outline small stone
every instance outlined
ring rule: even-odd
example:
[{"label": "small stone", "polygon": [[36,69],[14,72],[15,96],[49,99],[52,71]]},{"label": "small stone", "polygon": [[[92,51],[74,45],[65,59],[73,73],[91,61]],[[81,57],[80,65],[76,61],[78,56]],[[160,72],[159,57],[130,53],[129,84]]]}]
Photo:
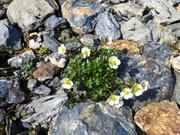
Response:
[{"label": "small stone", "polygon": [[33,59],[31,60],[35,59],[35,53],[34,55],[33,51],[29,50],[31,51],[26,51],[23,53],[15,57],[8,59],[8,64],[13,67],[19,68],[20,67],[24,65],[22,64],[25,64],[29,59]]},{"label": "small stone", "polygon": [[51,36],[45,35],[43,37],[42,47],[46,48],[52,51],[53,52],[57,52],[58,50],[59,45],[60,47],[60,42],[58,40]]},{"label": "small stone", "polygon": [[176,71],[180,73],[180,56],[175,56],[177,57],[172,57],[170,60],[171,65]]},{"label": "small stone", "polygon": [[111,37],[112,40],[117,39],[119,39],[121,37],[120,26],[112,14],[106,11],[107,12],[100,13],[97,17],[97,23],[95,27],[95,31],[96,35],[98,35],[100,38],[103,37],[101,38],[106,37]]},{"label": "small stone", "polygon": [[33,90],[35,87],[37,83],[37,80],[35,79],[29,79],[27,83],[27,88],[32,91],[33,91]]},{"label": "small stone", "polygon": [[21,32],[17,30],[14,26],[13,27],[7,19],[3,19],[5,20],[0,20],[0,50],[21,50],[22,48],[21,40],[22,34]]},{"label": "small stone", "polygon": [[135,115],[135,122],[138,126],[139,127],[148,134],[151,135],[176,135],[180,134],[180,110],[176,104],[172,102],[166,100],[158,103],[153,103],[149,104],[145,107],[141,108]]},{"label": "small stone", "polygon": [[104,7],[103,9],[96,1],[88,0],[80,0],[82,1],[76,0],[68,0],[64,2],[61,7],[62,11],[63,18],[67,19],[70,24],[70,25],[75,33],[79,34],[83,34],[88,33],[93,31],[93,23],[92,23],[95,19],[98,14],[104,11]]},{"label": "small stone", "polygon": [[50,94],[51,90],[51,89],[44,85],[40,85],[39,87],[35,88],[34,93],[38,95],[42,95],[46,96]]},{"label": "small stone", "polygon": [[52,30],[62,24],[65,24],[66,22],[66,20],[62,18],[58,17],[57,17],[54,15],[53,15],[48,18],[46,20],[44,26],[45,24],[45,27]]},{"label": "small stone", "polygon": [[108,49],[112,49],[113,48],[121,51],[126,50],[130,53],[139,53],[139,51],[138,44],[136,42],[125,40],[115,40],[113,41],[112,42],[112,43],[107,45],[103,45],[102,48]]},{"label": "small stone", "polygon": [[100,44],[100,42],[97,36],[90,34],[86,34],[82,36],[80,40],[84,45],[95,45],[96,46]]},{"label": "small stone", "polygon": [[151,38],[151,36],[149,28],[140,21],[135,17],[133,17],[124,24],[122,26],[121,31],[123,35],[123,38],[128,40],[132,40],[138,42],[140,46],[144,46]]},{"label": "small stone", "polygon": [[43,0],[13,0],[9,6],[8,5],[7,15],[10,21],[14,23],[16,23],[25,31],[30,31],[34,30],[41,25],[42,25],[42,21],[49,15],[53,13],[54,11],[53,7],[47,2],[49,1]]},{"label": "small stone", "polygon": [[48,58],[49,58],[50,62],[54,65],[60,68],[64,68],[66,64],[67,60],[59,55],[58,53],[54,53],[50,54]]},{"label": "small stone", "polygon": [[109,0],[114,4],[123,3],[123,2],[127,2],[129,0]]},{"label": "small stone", "polygon": [[57,73],[58,69],[57,67],[50,63],[43,63],[45,64],[41,64],[38,68],[33,74],[33,77],[36,79],[38,79],[38,81],[42,82],[53,78],[56,73]]},{"label": "small stone", "polygon": [[68,42],[66,42],[65,45],[67,49],[68,50],[72,50],[70,51],[74,50],[79,49],[77,48],[81,47],[81,43],[76,41],[71,41],[73,42],[70,41]]},{"label": "small stone", "polygon": [[50,83],[49,86],[55,88],[55,89],[60,88],[61,84],[61,81],[59,77],[55,77]]}]

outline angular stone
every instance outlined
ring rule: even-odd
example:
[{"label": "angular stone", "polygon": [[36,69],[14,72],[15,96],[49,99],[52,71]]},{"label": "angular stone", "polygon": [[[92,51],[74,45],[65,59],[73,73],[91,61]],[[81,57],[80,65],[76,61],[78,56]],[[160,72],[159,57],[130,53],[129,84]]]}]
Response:
[{"label": "angular stone", "polygon": [[149,28],[136,18],[134,17],[132,18],[124,24],[122,25],[121,30],[122,34],[124,39],[131,40],[138,42],[140,46],[144,46],[151,38],[150,32]]},{"label": "angular stone", "polygon": [[51,135],[60,135],[58,134],[67,135],[71,135],[69,134],[78,135],[113,135],[111,134],[118,135],[118,134],[125,135],[137,135],[137,131],[136,133],[135,128],[132,118],[131,113],[128,109],[124,108],[116,109],[111,107],[104,103],[82,103],[74,106],[72,109],[68,110],[67,108],[61,109],[58,115],[54,128],[51,129],[50,132]]},{"label": "angular stone", "polygon": [[82,36],[80,40],[84,45],[95,45],[96,46],[100,44],[100,42],[97,36],[90,34],[86,34]]},{"label": "angular stone", "polygon": [[178,72],[180,73],[180,56],[175,56],[177,57],[173,57],[170,59],[170,63],[173,68]]},{"label": "angular stone", "polygon": [[74,32],[78,34],[83,34],[88,33],[93,31],[93,25],[92,23],[97,15],[104,10],[97,2],[90,0],[68,0],[64,2],[61,7],[62,8],[62,12],[63,18],[67,19],[71,26]]},{"label": "angular stone", "polygon": [[50,94],[51,90],[50,88],[44,85],[40,85],[39,87],[35,88],[34,93],[38,95],[42,95],[46,96]]},{"label": "angular stone", "polygon": [[60,68],[64,68],[66,64],[67,60],[63,57],[61,56],[57,53],[53,53],[51,54],[50,54],[48,58],[52,64]]},{"label": "angular stone", "polygon": [[29,59],[33,59],[31,60],[35,59],[35,53],[34,55],[33,51],[29,50],[31,51],[26,51],[23,53],[15,57],[8,59],[8,64],[12,66],[12,67],[16,67],[17,68],[23,66],[23,64],[25,64]]},{"label": "angular stone", "polygon": [[15,27],[11,25],[9,21],[6,19],[2,20],[0,20],[0,51],[9,50],[21,50],[22,48],[21,41],[22,33],[15,28]]},{"label": "angular stone", "polygon": [[37,80],[35,79],[29,79],[27,83],[27,88],[31,90],[32,92],[35,87],[37,83]]},{"label": "angular stone", "polygon": [[58,68],[50,63],[45,63],[41,65],[40,64],[40,68],[39,66],[38,69],[33,73],[33,77],[36,79],[38,79],[38,81],[42,82],[46,80],[52,79],[57,72],[58,70]]},{"label": "angular stone", "polygon": [[135,117],[135,121],[138,126],[149,135],[176,135],[180,134],[180,110],[176,104],[172,102],[167,101],[163,101],[159,103],[153,103],[149,104],[145,107],[142,108],[136,113]]},{"label": "angular stone", "polygon": [[112,43],[107,45],[103,45],[102,48],[108,49],[112,49],[112,48],[122,51],[128,51],[130,53],[139,53],[139,51],[138,44],[136,42],[125,40],[115,40],[113,41],[112,42]]},{"label": "angular stone", "polygon": [[13,0],[13,2],[8,6],[7,15],[10,21],[14,23],[16,23],[25,31],[30,31],[34,30],[41,25],[42,25],[42,21],[49,15],[53,13],[54,11],[53,7],[45,0]]},{"label": "angular stone", "polygon": [[112,40],[117,39],[119,39],[121,37],[120,26],[112,14],[106,11],[102,13],[100,13],[97,17],[97,23],[95,27],[95,31],[96,35],[97,35],[101,38],[102,37],[111,37]]},{"label": "angular stone", "polygon": [[59,90],[55,95],[48,96],[33,100],[33,101],[24,107],[22,111],[26,113],[26,116],[23,117],[22,121],[24,124],[25,125],[30,124],[30,126],[35,127],[39,126],[40,125],[45,128],[47,128],[52,119],[58,114],[59,109],[61,109],[63,105],[66,101],[67,100],[67,96],[65,92],[63,90]]}]

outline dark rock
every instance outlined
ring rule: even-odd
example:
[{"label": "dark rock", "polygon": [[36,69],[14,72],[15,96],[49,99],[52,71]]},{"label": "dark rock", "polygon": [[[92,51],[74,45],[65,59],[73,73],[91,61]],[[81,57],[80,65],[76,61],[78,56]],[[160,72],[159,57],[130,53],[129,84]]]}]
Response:
[{"label": "dark rock", "polygon": [[38,95],[44,95],[45,96],[50,94],[51,90],[51,89],[44,85],[40,85],[39,87],[35,88],[34,93]]},{"label": "dark rock", "polygon": [[115,20],[114,16],[110,13],[106,11],[107,12],[101,13],[97,16],[97,23],[95,27],[95,31],[96,35],[97,35],[101,38],[102,37],[110,37],[113,39],[111,40],[118,39],[121,37],[120,26],[116,20]]},{"label": "dark rock", "polygon": [[0,20],[0,50],[20,50],[22,49],[21,40],[22,35],[20,31],[18,31],[15,27],[11,25],[7,19],[3,20]]},{"label": "dark rock", "polygon": [[104,7],[103,9],[96,1],[92,0],[66,0],[61,7],[62,8],[62,12],[63,18],[67,19],[70,24],[70,25],[75,33],[79,34],[83,34],[88,33],[93,31],[93,22],[98,14],[104,11]]},{"label": "dark rock", "polygon": [[58,115],[54,128],[50,130],[50,134],[55,135],[59,135],[59,134],[63,135],[67,135],[71,134],[76,135],[119,135],[117,134],[126,135],[137,135],[137,133],[135,130],[135,126],[133,121],[132,118],[130,110],[129,110],[125,108],[116,109],[111,107],[104,103],[82,103],[74,106],[72,109],[68,110],[67,108],[61,109]]},{"label": "dark rock", "polygon": [[[1,96],[0,103],[2,105],[6,105],[4,103],[13,104],[17,104],[20,103],[25,100],[24,94],[21,90],[20,92],[19,80],[18,79],[14,80],[11,81],[11,80],[0,79],[0,98]],[[3,103],[1,102],[5,102]]]},{"label": "dark rock", "polygon": [[62,24],[65,24],[66,22],[66,20],[62,18],[59,17],[59,18],[54,15],[53,15],[48,18],[46,20],[44,26],[45,24],[45,27],[52,30]]},{"label": "dark rock", "polygon": [[53,37],[46,35],[44,35],[43,38],[42,47],[47,48],[53,52],[57,52],[58,50],[59,45],[60,47],[60,42]]},{"label": "dark rock", "polygon": [[0,123],[3,122],[3,121],[5,117],[5,113],[3,109],[0,109]]},{"label": "dark rock", "polygon": [[24,107],[23,106],[23,111],[25,111],[26,115],[27,116],[24,116],[22,120],[23,124],[29,128],[29,126],[32,127],[36,127],[40,125],[42,125],[40,126],[46,128],[48,127],[50,122],[54,120],[52,120],[58,113],[59,109],[61,109],[63,105],[66,101],[67,100],[67,96],[65,92],[63,90],[59,90],[55,95],[48,96],[37,99],[35,99],[30,103]]}]

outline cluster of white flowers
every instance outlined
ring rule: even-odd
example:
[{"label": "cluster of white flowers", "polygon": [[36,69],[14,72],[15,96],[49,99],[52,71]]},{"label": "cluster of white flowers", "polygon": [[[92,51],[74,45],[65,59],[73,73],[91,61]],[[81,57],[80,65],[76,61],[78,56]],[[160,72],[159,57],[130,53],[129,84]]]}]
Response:
[{"label": "cluster of white flowers", "polygon": [[149,86],[150,86],[148,81],[145,80],[140,83],[142,84],[134,84],[132,88],[130,89],[131,88],[127,88],[123,89],[121,93],[120,92],[120,96],[112,95],[107,99],[107,103],[110,105],[117,107],[121,107],[123,104],[123,100],[122,100],[123,98],[127,100],[133,98],[133,96],[138,96],[142,95],[143,92],[148,90]]}]

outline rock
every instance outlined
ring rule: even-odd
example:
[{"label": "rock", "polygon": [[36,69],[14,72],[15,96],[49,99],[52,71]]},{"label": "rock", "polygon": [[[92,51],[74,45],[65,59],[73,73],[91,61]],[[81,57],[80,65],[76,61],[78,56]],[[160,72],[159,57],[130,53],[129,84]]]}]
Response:
[{"label": "rock", "polygon": [[164,134],[171,135],[176,135],[180,134],[180,111],[178,107],[175,103],[167,101],[163,101],[159,103],[153,103],[149,104],[145,107],[141,108],[136,114],[135,117],[135,121],[138,126],[149,135],[166,135]]},{"label": "rock", "polygon": [[104,103],[91,103],[87,102],[89,103],[83,103],[75,105],[72,109],[69,110],[66,108],[61,109],[58,115],[54,128],[51,129],[49,134],[54,135],[60,135],[58,134],[67,135],[71,135],[69,134],[78,135],[119,135],[117,134],[126,135],[137,135],[134,124],[132,118],[131,113],[128,109],[124,108],[116,109],[109,106]]},{"label": "rock", "polygon": [[42,25],[42,21],[49,15],[53,13],[54,11],[53,7],[45,0],[25,0],[27,1],[21,0],[13,0],[13,2],[8,6],[7,15],[10,21],[14,23],[16,23],[25,31],[30,31],[34,30],[41,25]]},{"label": "rock", "polygon": [[173,57],[170,59],[170,63],[173,68],[179,73],[180,73],[180,63],[179,65],[180,61],[180,56],[175,56],[177,57]]},{"label": "rock", "polygon": [[142,22],[137,19],[137,18],[134,17],[132,18],[124,24],[122,25],[121,30],[122,34],[124,39],[131,40],[138,42],[140,46],[142,46],[146,44],[151,38],[150,32],[149,28],[142,23]]},{"label": "rock", "polygon": [[[130,74],[130,76],[134,78],[138,84],[144,80],[146,80],[150,83],[150,88],[140,96],[138,97],[134,97],[133,99],[125,101],[125,105],[126,105],[130,106],[133,110],[137,111],[140,108],[152,102],[158,102],[167,99],[169,99],[172,95],[174,88],[175,80],[170,69],[166,65],[165,61],[170,55],[166,52],[166,49],[159,49],[158,47],[152,51],[152,56],[150,56],[150,51],[147,54],[143,53],[143,55],[128,55],[128,58],[126,58],[127,64],[121,64],[127,67],[126,71],[122,71],[122,73],[124,72]],[[159,56],[164,53],[161,57]],[[147,49],[147,50],[151,50],[152,49]],[[124,59],[120,60],[123,61],[123,60]]]},{"label": "rock", "polygon": [[5,113],[3,109],[0,109],[0,123],[2,123],[5,117]]},{"label": "rock", "polygon": [[145,8],[141,6],[138,6],[140,5],[134,3],[130,1],[126,3],[122,3],[111,6],[111,8],[118,17],[119,18],[121,19],[123,17],[124,19],[124,17],[128,19],[129,19],[135,16],[140,16],[142,15]]},{"label": "rock", "polygon": [[174,71],[176,79],[175,87],[173,93],[172,98],[171,99],[177,103],[179,106],[180,104],[180,73],[176,71]]},{"label": "rock", "polygon": [[21,32],[17,30],[14,26],[11,25],[7,19],[3,19],[5,20],[0,20],[0,50],[21,50],[22,48],[21,40],[22,34]]},{"label": "rock", "polygon": [[101,38],[102,37],[110,37],[113,39],[111,40],[118,39],[121,37],[120,26],[116,20],[115,20],[114,16],[110,13],[106,11],[102,13],[100,13],[97,17],[97,23],[95,27],[95,31],[96,35],[97,35]]},{"label": "rock", "polygon": [[35,127],[41,125],[41,127],[47,128],[52,119],[58,114],[59,108],[61,111],[61,109],[63,105],[66,101],[67,100],[67,96],[65,92],[62,90],[60,90],[54,95],[44,97],[34,100],[23,108],[23,112],[24,110],[26,114],[27,115],[23,117],[22,122],[26,125],[30,124],[30,126]]},{"label": "rock", "polygon": [[125,40],[115,40],[113,41],[112,42],[112,43],[107,45],[103,45],[102,48],[109,49],[115,48],[116,49],[121,51],[126,50],[130,53],[139,53],[139,51],[138,44],[136,42]]},{"label": "rock", "polygon": [[68,41],[70,42],[66,42],[65,45],[67,49],[68,50],[72,50],[70,51],[74,50],[79,49],[77,48],[81,47],[81,43],[77,41]]},{"label": "rock", "polygon": [[51,90],[50,88],[44,85],[40,85],[39,87],[35,88],[34,93],[38,95],[42,95],[46,96],[50,94]]},{"label": "rock", "polygon": [[96,46],[100,44],[100,42],[97,36],[90,34],[86,34],[82,36],[80,40],[84,45],[95,45]]},{"label": "rock", "polygon": [[162,63],[166,65],[169,65],[169,59],[174,55],[176,54],[170,50],[167,46],[159,44],[155,42],[151,42],[151,43],[145,46],[144,45],[143,52],[143,53],[146,57],[155,59],[157,61],[160,63]]},{"label": "rock", "polygon": [[80,0],[82,1],[76,0],[68,0],[64,2],[61,7],[62,8],[62,12],[63,18],[67,19],[70,24],[70,25],[75,33],[79,34],[83,34],[88,33],[93,31],[93,25],[92,23],[95,19],[98,14],[104,11],[104,10],[97,2],[90,0]]},{"label": "rock", "polygon": [[63,57],[61,56],[57,53],[53,53],[51,54],[50,54],[48,58],[49,58],[50,62],[54,65],[60,68],[64,68],[66,64],[67,60]]},{"label": "rock", "polygon": [[29,79],[27,83],[27,88],[32,91],[34,91],[32,90],[36,87],[37,81],[38,80],[33,79]]},{"label": "rock", "polygon": [[57,73],[58,69],[58,68],[50,63],[45,63],[41,65],[40,65],[37,70],[33,73],[33,77],[36,79],[38,79],[38,81],[42,82],[53,78],[56,73]]},{"label": "rock", "polygon": [[169,24],[180,20],[180,13],[167,1],[169,0],[141,0],[143,6],[147,7],[152,10],[153,15],[155,20],[155,22],[162,24]]},{"label": "rock", "polygon": [[24,95],[24,94],[21,90],[20,92],[19,80],[16,79],[14,80],[0,79],[0,97],[1,97],[0,101],[0,105],[2,108],[1,104],[2,106],[2,102],[10,104],[17,104],[23,102],[25,98]]},{"label": "rock", "polygon": [[165,28],[166,31],[170,31],[170,34],[171,32],[173,36],[177,38],[180,38],[180,22],[176,22],[178,23],[174,23],[170,25],[167,25]]},{"label": "rock", "polygon": [[61,82],[60,78],[56,77],[50,82],[49,86],[54,88],[57,89],[61,87]]},{"label": "rock", "polygon": [[66,20],[62,18],[58,17],[57,17],[54,15],[50,16],[50,17],[46,19],[45,24],[44,22],[45,27],[52,30],[62,24],[65,24],[66,22]]},{"label": "rock", "polygon": [[123,2],[127,2],[129,0],[109,0],[114,4],[123,3]]},{"label": "rock", "polygon": [[12,58],[8,59],[8,64],[13,67],[19,68],[20,67],[24,65],[22,64],[26,64],[24,63],[28,62],[29,59],[33,59],[31,60],[35,59],[35,55],[34,55],[33,51],[29,50],[31,51],[26,51],[23,53],[19,55]]},{"label": "rock", "polygon": [[53,52],[57,52],[58,50],[59,45],[60,47],[60,42],[53,37],[52,36],[44,35],[43,38],[42,47],[47,48]]}]

